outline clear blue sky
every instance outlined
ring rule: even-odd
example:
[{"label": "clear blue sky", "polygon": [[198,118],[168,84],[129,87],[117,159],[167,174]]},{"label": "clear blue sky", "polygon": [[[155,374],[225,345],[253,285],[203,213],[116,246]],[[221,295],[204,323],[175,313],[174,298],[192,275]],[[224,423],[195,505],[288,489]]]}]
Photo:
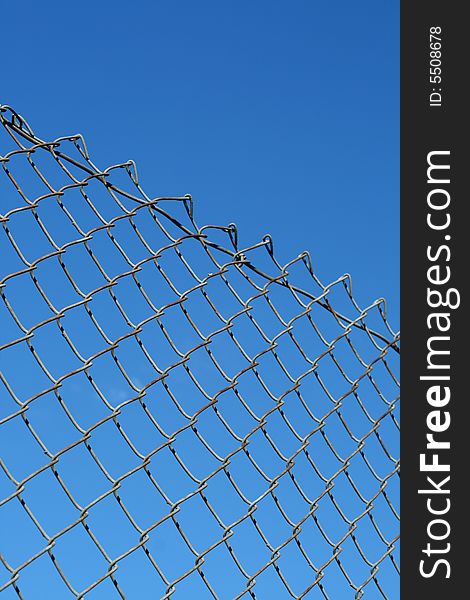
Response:
[{"label": "clear blue sky", "polygon": [[[165,2],[84,1],[72,4],[53,0],[43,3],[18,1],[9,16],[3,11],[1,103],[13,106],[43,139],[50,140],[68,133],[83,133],[94,163],[102,168],[131,159],[136,161],[142,186],[150,197],[192,193],[197,224],[238,224],[240,247],[249,246],[270,232],[281,264],[309,249],[316,273],[325,284],[348,272],[352,275],[354,296],[365,307],[378,297],[387,298],[391,327],[399,326],[399,2],[239,1]],[[24,498],[49,534],[76,520],[78,511],[67,502],[49,470],[27,483]],[[80,527],[74,527],[54,549],[61,565],[73,575],[78,590],[97,578],[107,566]],[[0,453],[19,480],[46,461],[46,456],[18,416],[0,426]],[[82,444],[62,456],[58,468],[83,506],[110,488]],[[53,454],[74,441],[78,435],[51,393],[31,402],[27,416]],[[8,501],[0,511],[0,529],[5,530],[11,564],[16,565],[44,546],[44,540],[18,503]],[[136,532],[122,520],[122,511],[111,496],[90,508],[89,525],[114,558],[134,544]],[[23,342],[2,353],[2,370],[22,401],[50,385]],[[68,379],[60,390],[84,430],[109,413],[81,373]],[[114,476],[128,471],[138,462],[110,422],[93,431],[90,444]],[[119,574],[130,600],[157,597],[165,588],[141,553],[121,562]],[[34,331],[35,348],[57,377],[79,365],[52,323]],[[176,556],[185,569],[195,561],[171,526],[164,525],[151,539],[151,549],[170,580],[179,574]],[[167,509],[140,472],[120,492],[126,504],[148,525]],[[37,584],[49,587],[50,600],[63,600],[64,587],[46,554],[20,574],[26,600],[44,600],[34,595]],[[184,530],[204,548],[221,534],[197,496],[178,515]],[[93,366],[93,377],[113,407],[134,394],[106,352]],[[47,317],[46,310],[22,278],[9,279],[5,291],[28,328]],[[119,422],[144,455],[156,446],[155,431],[134,401],[123,408]],[[67,313],[65,327],[85,357],[94,354],[103,342],[81,308]],[[192,485],[169,453],[160,452],[153,459],[152,467],[178,500]],[[235,552],[245,556],[252,570],[269,560],[257,532],[241,526],[234,542]],[[123,341],[116,352],[130,369],[133,382],[139,389],[155,375],[136,347]],[[220,570],[232,560],[213,553],[204,568],[210,580],[232,599],[241,575]],[[146,398],[158,421],[171,432],[180,426],[180,416],[160,388],[150,388]],[[175,445],[194,473],[215,468],[195,437],[180,436]],[[240,503],[216,477],[207,491],[228,523],[234,520]],[[59,281],[58,271],[46,260],[39,270],[60,307],[72,303],[72,289]],[[92,307],[113,340],[126,331],[124,323],[97,294]],[[191,413],[205,401],[179,369],[170,383]],[[288,535],[276,521],[280,513],[271,500],[260,503],[259,522],[278,542]],[[225,455],[233,442],[206,411],[197,425]],[[300,591],[311,575],[291,545],[284,550],[281,567],[293,574]],[[157,327],[150,326],[141,334],[157,361],[176,361]],[[370,571],[348,538],[342,555],[355,582],[364,580]],[[277,491],[287,511],[297,520],[305,507],[286,477]],[[384,549],[366,518],[361,520],[357,538],[371,556]],[[288,596],[273,573],[256,583],[259,600]],[[238,455],[230,467],[255,497],[262,485]],[[277,459],[263,437],[253,437],[252,451],[267,470],[278,468]],[[317,530],[306,523],[304,538],[320,562],[332,553]],[[182,581],[175,599],[207,598],[207,592],[198,576]],[[360,438],[370,425],[353,401],[344,407],[345,418]],[[366,496],[371,497],[378,485],[363,463],[350,468]],[[190,365],[211,388],[221,387],[220,374],[209,377],[206,357],[194,354]],[[373,509],[387,539],[396,526],[381,495]],[[345,387],[334,364],[324,362],[320,371],[336,397]],[[347,586],[336,566],[325,581],[333,600],[342,599]],[[183,320],[168,311],[172,333],[182,348],[196,337],[185,330]],[[362,509],[344,477],[337,480],[337,495],[352,512]],[[328,422],[328,433],[341,452],[351,452],[351,443],[338,422]],[[40,248],[37,224],[34,235],[11,220],[11,229],[24,246]],[[330,473],[337,465],[315,437],[312,441],[312,456]],[[311,381],[303,384],[321,417],[331,405]],[[71,247],[66,257],[86,286],[94,277]],[[373,439],[367,447],[382,477],[391,464]],[[253,381],[242,381],[239,388],[265,408],[271,404]],[[273,417],[270,426],[288,455],[296,443]],[[360,388],[375,420],[385,411],[372,388]],[[4,304],[0,303],[3,336],[7,341],[19,336]],[[396,430],[388,418],[380,426],[391,453],[398,452]],[[224,406],[229,423],[252,427],[230,399]],[[394,384],[378,366],[375,373],[379,386],[389,400],[397,393]],[[362,368],[340,343],[336,356],[357,377]],[[143,320],[145,311],[122,282],[122,301]],[[310,466],[299,459],[298,469],[310,493],[318,492]],[[324,514],[321,505],[318,518],[338,534],[343,526],[334,511]],[[241,355],[221,344],[218,356],[235,370]],[[301,430],[311,424],[291,399],[289,416]],[[382,578],[394,595],[398,586],[390,562],[384,561]],[[115,598],[109,579],[85,600]],[[261,366],[273,387],[284,385],[277,366]],[[281,348],[294,373],[303,367],[293,348]],[[0,418],[18,408],[2,387],[6,399]],[[144,285],[157,296],[161,293],[154,273]],[[11,483],[0,473],[2,497],[11,492]],[[358,348],[371,358],[376,351],[358,338]],[[66,237],[70,232],[52,220],[56,235]],[[122,270],[120,262],[109,254],[109,269]],[[389,492],[395,503],[399,493],[393,479]],[[367,599],[379,598],[377,589],[369,585]],[[239,324],[245,344],[256,343]],[[94,241],[99,252],[105,249],[98,233]],[[312,340],[300,330],[298,334],[307,347]],[[8,575],[0,563],[0,587]],[[16,598],[10,586],[0,598]],[[290,310],[289,302],[275,296],[284,310]],[[211,331],[216,327],[210,319],[202,323]],[[320,327],[329,325],[318,315]],[[311,600],[321,597],[317,587]]]},{"label": "clear blue sky", "polygon": [[102,167],[131,158],[136,161],[143,184],[150,195],[193,194],[198,222],[225,224],[235,220],[241,233],[241,244],[249,245],[271,232],[279,256],[285,261],[308,248],[320,277],[327,282],[346,271],[352,274],[358,298],[365,303],[381,295],[389,300],[391,322],[398,328],[399,196],[399,2],[236,1],[164,2],[139,1],[25,2],[15,2],[15,15],[21,15],[21,27],[8,25],[9,17],[4,12],[1,102],[12,104],[46,138],[77,132],[83,133],[97,164]]}]

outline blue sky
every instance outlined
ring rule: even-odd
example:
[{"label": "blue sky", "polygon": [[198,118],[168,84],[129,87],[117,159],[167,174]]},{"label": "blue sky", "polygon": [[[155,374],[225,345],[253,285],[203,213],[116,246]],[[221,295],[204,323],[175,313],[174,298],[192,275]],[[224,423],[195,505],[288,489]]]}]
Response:
[{"label": "blue sky", "polygon": [[357,296],[364,304],[382,295],[389,300],[391,321],[398,329],[399,111],[399,6],[397,2],[245,2],[95,2],[19,2],[15,4],[17,14],[23,14],[20,27],[3,27],[2,44],[7,63],[2,75],[1,102],[13,104],[45,138],[78,132],[83,133],[97,164],[102,167],[132,158],[137,162],[141,179],[149,195],[193,194],[198,223],[237,223],[243,245],[249,245],[268,232],[274,237],[276,251],[285,262],[307,248],[322,280],[330,281],[346,271],[352,274]]},{"label": "blue sky", "polygon": [[[79,4],[19,2],[14,7],[22,17],[2,32],[4,62],[0,100],[24,115],[39,137],[50,140],[65,134],[83,133],[94,163],[102,168],[131,159],[137,163],[141,185],[150,197],[192,194],[197,224],[237,224],[240,248],[253,245],[270,232],[281,265],[308,249],[316,273],[325,284],[347,272],[352,275],[354,297],[363,307],[385,296],[392,328],[398,329],[399,162],[398,3],[302,2],[85,2]],[[136,534],[111,494],[92,504],[111,487],[83,443],[82,434],[101,419],[108,419],[91,432],[90,444],[113,479],[143,463],[113,424],[109,407],[120,407],[119,423],[144,457],[164,439],[135,397],[156,375],[106,291],[94,293],[90,308],[111,341],[124,336],[115,351],[130,379],[126,380],[82,305],[67,310],[61,321],[80,356],[68,346],[53,320],[33,330],[32,344],[53,377],[49,380],[23,341],[1,351],[3,375],[21,402],[29,404],[25,415],[52,455],[77,442],[58,459],[57,468],[78,505],[90,505],[87,522],[112,558],[136,544]],[[49,536],[77,520],[79,514],[48,468],[25,483],[24,499]],[[59,537],[53,552],[79,591],[98,578],[108,565],[79,525]],[[20,415],[0,423],[0,454],[18,482],[49,460]],[[176,305],[167,309],[163,320],[175,348],[152,320],[142,327],[141,340],[160,368],[165,368],[199,341]],[[203,394],[180,366],[171,372],[167,383],[189,416],[226,384],[203,350],[192,353],[189,365],[206,390]],[[5,532],[9,564],[17,565],[44,547],[44,540],[15,497],[0,508],[0,528]],[[270,354],[260,354],[259,372],[268,390],[248,370],[237,382],[240,393],[262,416],[291,384]],[[167,506],[140,469],[119,488],[120,497],[143,529],[166,513]],[[167,519],[151,537],[148,548],[170,581],[195,562],[172,522]],[[166,588],[140,548],[119,564],[119,579],[130,600],[158,596]],[[8,279],[4,292],[26,330],[52,316],[28,275]],[[178,520],[200,552],[220,536],[220,530],[197,494],[181,506]],[[46,553],[21,572],[20,581],[26,600],[35,600],[36,589],[46,590],[52,600],[70,597]],[[174,503],[195,487],[166,447],[152,456],[152,473]],[[203,569],[220,596],[229,600],[239,591],[240,577],[224,546],[209,553]],[[31,261],[52,248],[28,210],[12,215],[7,228]],[[39,263],[36,276],[57,310],[80,300],[53,257]],[[234,526],[233,549],[250,573],[270,558],[251,521]],[[187,423],[160,382],[146,390],[144,399],[152,416],[169,435]],[[175,448],[191,472],[201,477],[219,464],[189,428],[176,435]],[[211,478],[206,495],[226,523],[232,523],[247,508],[222,476]],[[67,248],[66,264],[83,290],[96,289],[104,280],[80,244]],[[198,429],[223,457],[237,445],[211,410],[199,414]],[[259,502],[257,518],[274,547],[290,534],[269,494]],[[128,317],[140,324],[152,314],[129,277],[120,280],[115,293]],[[267,487],[243,452],[235,454],[229,470],[251,500]],[[77,237],[77,232],[52,201],[42,201],[38,211],[59,246]],[[299,593],[312,576],[292,542],[283,549],[279,565]],[[220,412],[241,437],[255,425],[230,389],[220,397]],[[212,337],[214,353],[227,374],[242,372],[245,360],[224,333]],[[110,274],[121,273],[128,268],[101,228],[89,243]],[[284,464],[259,432],[250,439],[252,456],[272,478]],[[159,272],[148,262],[139,274],[149,295],[163,305],[175,298]],[[335,400],[351,385],[327,353],[317,371]],[[371,426],[359,401],[348,391],[342,411],[354,434],[361,440]],[[190,293],[187,305],[201,331],[210,336],[221,324],[199,295]],[[317,418],[332,408],[313,372],[302,379],[305,400]],[[58,392],[83,432],[68,419],[54,392],[43,392],[53,382],[105,348],[88,369],[95,383],[92,387],[82,371],[64,380]],[[298,521],[306,506],[286,476],[275,490],[290,519]],[[290,373],[298,376],[312,365],[301,358],[285,331],[277,340],[280,355]],[[165,251],[158,260],[182,292],[195,284],[176,255]],[[251,357],[267,345],[243,315],[234,321],[234,330]],[[85,231],[99,224],[76,190],[68,190],[64,202]],[[309,519],[300,538],[320,565],[332,551]],[[268,422],[267,431],[288,456],[299,446],[275,410]],[[377,558],[384,550],[371,521],[360,519],[356,538],[368,556]],[[324,429],[342,457],[354,450],[352,439],[334,413]],[[31,199],[45,192],[21,155],[10,160],[11,172],[22,179]],[[344,475],[335,479],[337,497],[344,513],[357,515],[363,508]],[[357,454],[349,469],[367,499],[377,491],[377,480]],[[342,558],[355,582],[364,580],[370,572],[348,536]],[[313,425],[294,393],[288,393],[284,413],[304,436]],[[310,450],[319,469],[330,476],[339,465],[318,435],[312,436]],[[365,377],[357,389],[372,419],[380,419],[387,407]],[[317,517],[334,540],[345,528],[328,499],[319,503]],[[353,381],[365,370],[343,339],[336,344],[335,356]],[[253,313],[272,337],[284,328],[263,298],[253,301]],[[256,583],[259,599],[288,597],[273,568]],[[295,473],[307,493],[315,497],[322,484],[301,452]],[[325,349],[303,318],[292,329],[310,357]],[[227,318],[241,307],[214,279],[206,287]],[[397,525],[382,494],[377,495],[373,514],[388,539]],[[383,478],[392,464],[372,435],[365,446],[373,468]],[[207,598],[207,591],[197,573],[179,583],[175,598]],[[142,210],[136,217],[148,242],[159,248],[169,239]],[[352,592],[335,565],[326,572],[325,585],[334,600]],[[114,233],[137,261],[147,252],[121,220]],[[1,345],[22,336],[4,303],[0,302]],[[396,386],[379,359],[373,375],[388,404],[397,394]],[[1,275],[20,269],[21,262],[1,229],[0,252],[5,252]],[[287,320],[301,309],[290,295],[271,289],[272,300]],[[117,207],[95,181],[87,188],[95,204],[114,218]],[[331,316],[315,305],[314,319],[328,340],[340,329]],[[393,456],[398,452],[396,428],[389,415],[381,423],[381,435]],[[351,339],[368,364],[377,357],[378,349],[357,331]],[[355,313],[340,283],[330,291],[334,308]],[[85,596],[87,600],[117,597],[109,579]],[[188,240],[182,247],[204,275],[215,267],[204,262]],[[0,420],[19,408],[1,382],[2,398]],[[2,172],[0,203],[21,202]],[[397,585],[392,564],[385,560],[381,576],[392,595]],[[248,295],[247,282],[231,271],[236,292]],[[12,482],[0,471],[1,498],[12,492]],[[395,475],[387,489],[393,505],[399,500]],[[306,281],[298,264],[292,267],[293,280]],[[379,598],[378,590],[371,585],[365,598]],[[10,585],[1,598],[17,597]],[[9,574],[0,564],[0,586]],[[392,355],[389,362],[396,373],[398,358]],[[37,164],[49,170],[36,153]],[[317,586],[311,600],[321,597]]]}]

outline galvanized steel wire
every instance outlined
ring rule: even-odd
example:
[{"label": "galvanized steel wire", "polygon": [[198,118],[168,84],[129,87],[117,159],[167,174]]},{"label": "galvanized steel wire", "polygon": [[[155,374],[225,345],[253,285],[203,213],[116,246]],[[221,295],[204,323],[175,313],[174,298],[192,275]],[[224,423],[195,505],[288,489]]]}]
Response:
[{"label": "galvanized steel wire", "polygon": [[[308,251],[283,265],[278,262],[270,235],[243,249],[235,224],[197,226],[191,196],[153,198],[142,190],[133,161],[100,170],[92,161],[82,136],[74,134],[43,142],[11,107],[1,106],[0,204],[1,240],[0,437],[1,461],[0,512],[11,523],[1,545],[0,593],[29,600],[50,597],[42,577],[57,576],[61,598],[389,598],[397,590],[399,521],[398,494],[398,376],[399,336],[388,323],[383,298],[362,309],[355,300],[349,274],[325,285],[317,277]],[[81,547],[96,551],[95,569],[90,570],[80,558]],[[108,537],[108,518],[116,529],[115,537]],[[137,577],[148,593],[137,592]],[[31,576],[38,592],[31,596]],[[15,522],[25,522],[18,534]],[[54,514],[61,525],[48,521]]]}]

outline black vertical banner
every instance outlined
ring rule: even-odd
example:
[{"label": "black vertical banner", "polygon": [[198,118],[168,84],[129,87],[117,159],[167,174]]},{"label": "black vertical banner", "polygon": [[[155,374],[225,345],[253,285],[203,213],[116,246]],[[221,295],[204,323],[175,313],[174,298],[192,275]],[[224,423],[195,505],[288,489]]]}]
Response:
[{"label": "black vertical banner", "polygon": [[469,193],[464,184],[470,181],[470,169],[467,164],[468,122],[467,112],[469,37],[462,3],[429,1],[401,3],[401,215],[402,405],[402,498],[401,598],[451,599],[468,597],[468,567],[464,542],[470,537],[470,528],[465,514],[470,505],[469,467],[470,424],[468,417],[469,392],[463,382],[470,369],[465,363],[470,355],[466,279],[470,261],[470,244]]}]

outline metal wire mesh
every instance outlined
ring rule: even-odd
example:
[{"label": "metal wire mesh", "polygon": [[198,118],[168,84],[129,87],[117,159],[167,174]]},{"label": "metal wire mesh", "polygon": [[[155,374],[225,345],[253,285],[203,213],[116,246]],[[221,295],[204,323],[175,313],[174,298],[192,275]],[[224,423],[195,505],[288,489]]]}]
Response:
[{"label": "metal wire mesh", "polygon": [[398,497],[398,337],[387,323],[383,298],[363,309],[355,302],[348,274],[325,286],[316,275],[307,251],[283,266],[276,260],[270,236],[247,248],[239,248],[236,225],[197,227],[191,197],[151,198],[141,188],[133,161],[100,170],[92,162],[80,134],[43,142],[17,113],[5,105],[1,109],[1,300],[0,527],[2,534],[0,589],[3,595],[28,599],[59,598],[383,598],[398,597],[397,543],[399,530]]}]

